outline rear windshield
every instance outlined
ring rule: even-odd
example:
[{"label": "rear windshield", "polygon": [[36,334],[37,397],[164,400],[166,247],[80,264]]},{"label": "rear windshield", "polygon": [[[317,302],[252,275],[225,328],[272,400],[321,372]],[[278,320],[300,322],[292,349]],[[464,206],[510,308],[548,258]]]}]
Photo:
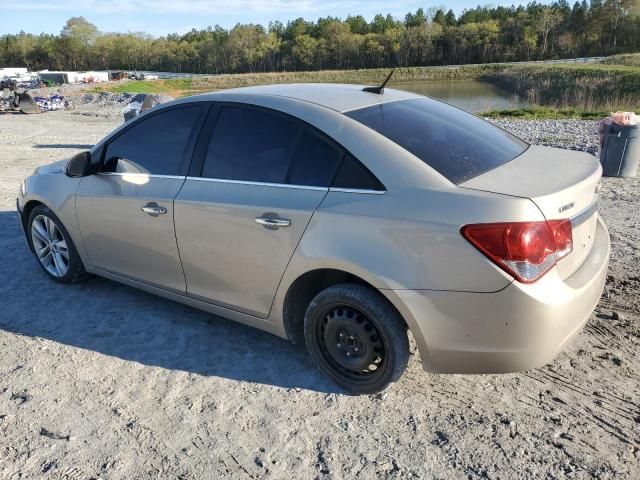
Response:
[{"label": "rear windshield", "polygon": [[347,112],[346,115],[380,133],[416,156],[454,183],[459,184],[505,163],[520,155],[529,145],[507,132],[482,119],[467,112],[442,102],[427,98],[412,99],[379,104]]}]

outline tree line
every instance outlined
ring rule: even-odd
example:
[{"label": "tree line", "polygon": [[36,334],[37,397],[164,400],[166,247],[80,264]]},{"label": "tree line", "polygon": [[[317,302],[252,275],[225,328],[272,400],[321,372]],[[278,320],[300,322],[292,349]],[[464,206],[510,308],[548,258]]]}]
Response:
[{"label": "tree line", "polygon": [[103,33],[81,16],[68,19],[59,35],[21,33],[0,35],[0,65],[25,66],[33,70],[47,69],[76,70],[99,69],[150,70],[197,73],[231,73],[418,66],[536,60],[613,54],[640,51],[640,0],[584,0],[571,5],[565,0],[548,5],[534,2],[525,5],[506,7],[479,7],[465,11],[458,16],[441,8],[419,9],[400,19],[378,14],[369,22],[359,14],[342,19],[331,17],[321,18],[314,22],[299,18],[284,24],[278,21],[263,25],[239,24],[229,30],[218,26],[186,33],[155,37],[142,33]]}]

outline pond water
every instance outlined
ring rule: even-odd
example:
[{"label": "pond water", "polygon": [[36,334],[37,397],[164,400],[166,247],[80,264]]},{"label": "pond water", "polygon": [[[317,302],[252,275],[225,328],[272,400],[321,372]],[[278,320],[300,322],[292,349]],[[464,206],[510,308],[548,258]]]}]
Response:
[{"label": "pond water", "polygon": [[524,106],[524,102],[509,92],[488,83],[472,80],[455,80],[451,81],[423,81],[405,82],[394,84],[393,87],[440,99],[467,110],[474,112],[479,112],[491,110],[516,109]]}]

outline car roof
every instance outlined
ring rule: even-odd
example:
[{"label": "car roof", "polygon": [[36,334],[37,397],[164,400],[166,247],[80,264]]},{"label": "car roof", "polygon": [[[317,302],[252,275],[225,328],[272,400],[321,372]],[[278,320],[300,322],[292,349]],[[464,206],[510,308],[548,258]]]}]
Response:
[{"label": "car roof", "polygon": [[419,97],[419,95],[409,92],[389,88],[385,88],[382,94],[371,93],[363,91],[364,85],[320,83],[294,83],[292,84],[281,84],[254,86],[230,89],[197,96],[200,97],[208,97],[212,100],[228,100],[230,96],[257,95],[263,95],[283,97],[316,104],[340,112],[344,112],[378,104]]}]

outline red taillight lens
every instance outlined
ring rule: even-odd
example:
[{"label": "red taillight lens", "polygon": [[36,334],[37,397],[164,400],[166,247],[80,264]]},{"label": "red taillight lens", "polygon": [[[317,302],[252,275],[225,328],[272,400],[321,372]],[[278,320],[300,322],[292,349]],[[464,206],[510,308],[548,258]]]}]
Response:
[{"label": "red taillight lens", "polygon": [[570,220],[565,219],[563,220],[552,220],[547,222],[552,231],[556,248],[556,260],[559,260],[569,254],[572,250],[573,245],[572,238],[572,225]]},{"label": "red taillight lens", "polygon": [[525,223],[510,224],[504,227],[504,240],[506,247],[506,259],[513,261],[527,262],[533,265],[541,265],[547,257],[555,251],[555,246],[551,232],[545,222],[529,222]]},{"label": "red taillight lens", "polygon": [[518,280],[525,283],[530,283],[537,280],[554,266],[557,260],[567,255],[572,249],[572,228],[569,220],[556,220],[552,221],[499,223],[467,225],[461,228],[462,235],[497,265]]}]

